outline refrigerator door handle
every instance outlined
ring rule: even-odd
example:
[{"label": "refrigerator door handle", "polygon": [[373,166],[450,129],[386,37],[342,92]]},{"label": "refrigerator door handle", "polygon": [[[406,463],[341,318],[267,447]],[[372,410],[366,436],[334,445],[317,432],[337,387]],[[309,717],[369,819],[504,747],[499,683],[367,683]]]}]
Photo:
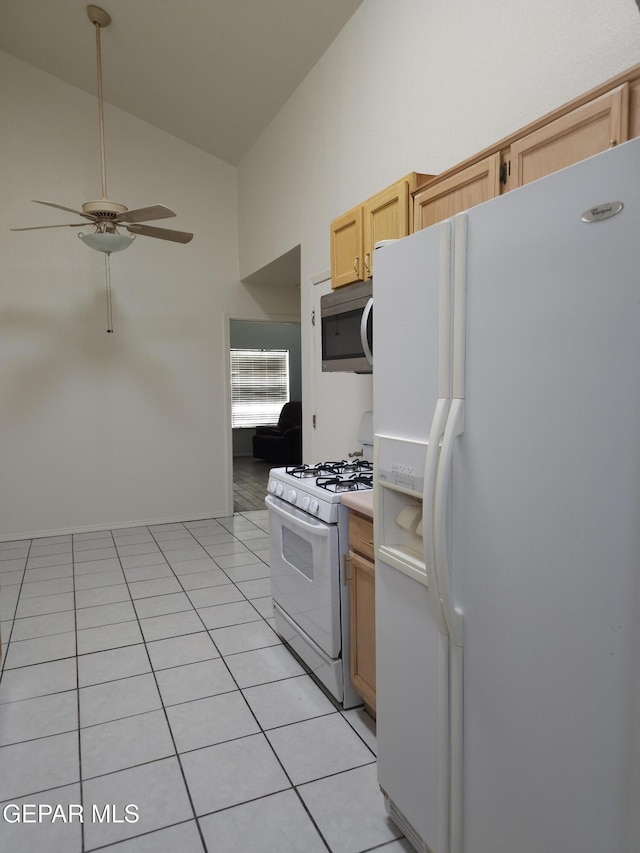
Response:
[{"label": "refrigerator door handle", "polygon": [[463,633],[462,614],[455,608],[451,592],[447,535],[447,502],[453,452],[455,439],[464,432],[464,399],[454,399],[451,404],[448,421],[444,433],[437,472],[434,501],[434,534],[435,572],[438,594],[450,638],[453,644],[461,647],[463,643]]},{"label": "refrigerator door handle", "polygon": [[439,398],[436,403],[430,431],[425,461],[425,466],[423,492],[423,533],[425,572],[427,577],[427,584],[433,592],[433,610],[436,615],[440,632],[444,635],[448,634],[447,626],[440,603],[435,563],[436,559],[434,545],[434,505],[438,466],[438,462],[441,451],[441,442],[445,429],[449,412],[450,400],[446,398]]},{"label": "refrigerator door handle", "polygon": [[434,511],[434,534],[435,572],[437,580],[439,599],[451,642],[450,671],[450,845],[449,853],[461,853],[463,844],[462,832],[463,740],[463,714],[462,710],[463,670],[463,615],[454,605],[451,590],[447,533],[448,496],[455,440],[464,432],[464,399],[453,398],[442,443],[436,480]]},{"label": "refrigerator door handle", "polygon": [[360,334],[363,351],[369,364],[373,366],[373,355],[367,339],[367,325],[373,306],[373,298],[371,297],[367,302],[365,307],[362,313],[360,327]]}]

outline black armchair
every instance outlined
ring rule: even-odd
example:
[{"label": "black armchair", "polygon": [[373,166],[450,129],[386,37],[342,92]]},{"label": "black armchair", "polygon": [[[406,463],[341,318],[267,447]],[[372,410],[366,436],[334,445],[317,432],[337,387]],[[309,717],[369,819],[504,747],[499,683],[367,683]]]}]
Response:
[{"label": "black armchair", "polygon": [[285,404],[282,408],[277,426],[256,426],[256,431],[253,437],[253,457],[273,463],[279,463],[287,465],[300,464],[302,460],[302,413],[300,401],[292,401]]}]

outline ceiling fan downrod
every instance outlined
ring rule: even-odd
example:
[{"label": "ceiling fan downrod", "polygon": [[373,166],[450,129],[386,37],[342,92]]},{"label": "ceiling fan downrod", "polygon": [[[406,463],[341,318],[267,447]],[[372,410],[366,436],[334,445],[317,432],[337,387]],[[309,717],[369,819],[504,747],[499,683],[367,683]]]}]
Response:
[{"label": "ceiling fan downrod", "polygon": [[97,70],[97,80],[98,102],[100,147],[101,165],[102,193],[102,199],[107,199],[106,176],[106,165],[104,131],[104,121],[102,79],[101,50],[100,31],[102,27],[110,26],[111,18],[109,14],[101,8],[95,5],[87,5],[87,11],[88,17],[95,26],[96,38]]}]

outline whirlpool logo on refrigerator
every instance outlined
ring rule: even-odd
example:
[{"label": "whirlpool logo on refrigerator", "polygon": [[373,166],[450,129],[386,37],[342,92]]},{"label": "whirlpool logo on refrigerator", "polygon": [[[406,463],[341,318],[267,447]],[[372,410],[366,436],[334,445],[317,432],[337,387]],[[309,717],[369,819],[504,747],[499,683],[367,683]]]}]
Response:
[{"label": "whirlpool logo on refrigerator", "polygon": [[622,211],[624,204],[620,201],[614,201],[605,203],[589,209],[582,214],[581,219],[584,222],[591,223],[600,222],[613,217]]}]

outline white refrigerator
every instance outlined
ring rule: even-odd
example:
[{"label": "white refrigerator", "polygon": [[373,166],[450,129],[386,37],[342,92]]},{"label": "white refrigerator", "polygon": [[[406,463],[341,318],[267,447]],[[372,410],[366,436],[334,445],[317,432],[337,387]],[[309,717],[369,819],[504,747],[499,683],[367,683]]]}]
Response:
[{"label": "white refrigerator", "polygon": [[640,848],[640,139],[631,141],[388,246],[377,255],[374,282],[374,421],[378,774],[388,811],[417,850],[434,853],[636,853]]}]

